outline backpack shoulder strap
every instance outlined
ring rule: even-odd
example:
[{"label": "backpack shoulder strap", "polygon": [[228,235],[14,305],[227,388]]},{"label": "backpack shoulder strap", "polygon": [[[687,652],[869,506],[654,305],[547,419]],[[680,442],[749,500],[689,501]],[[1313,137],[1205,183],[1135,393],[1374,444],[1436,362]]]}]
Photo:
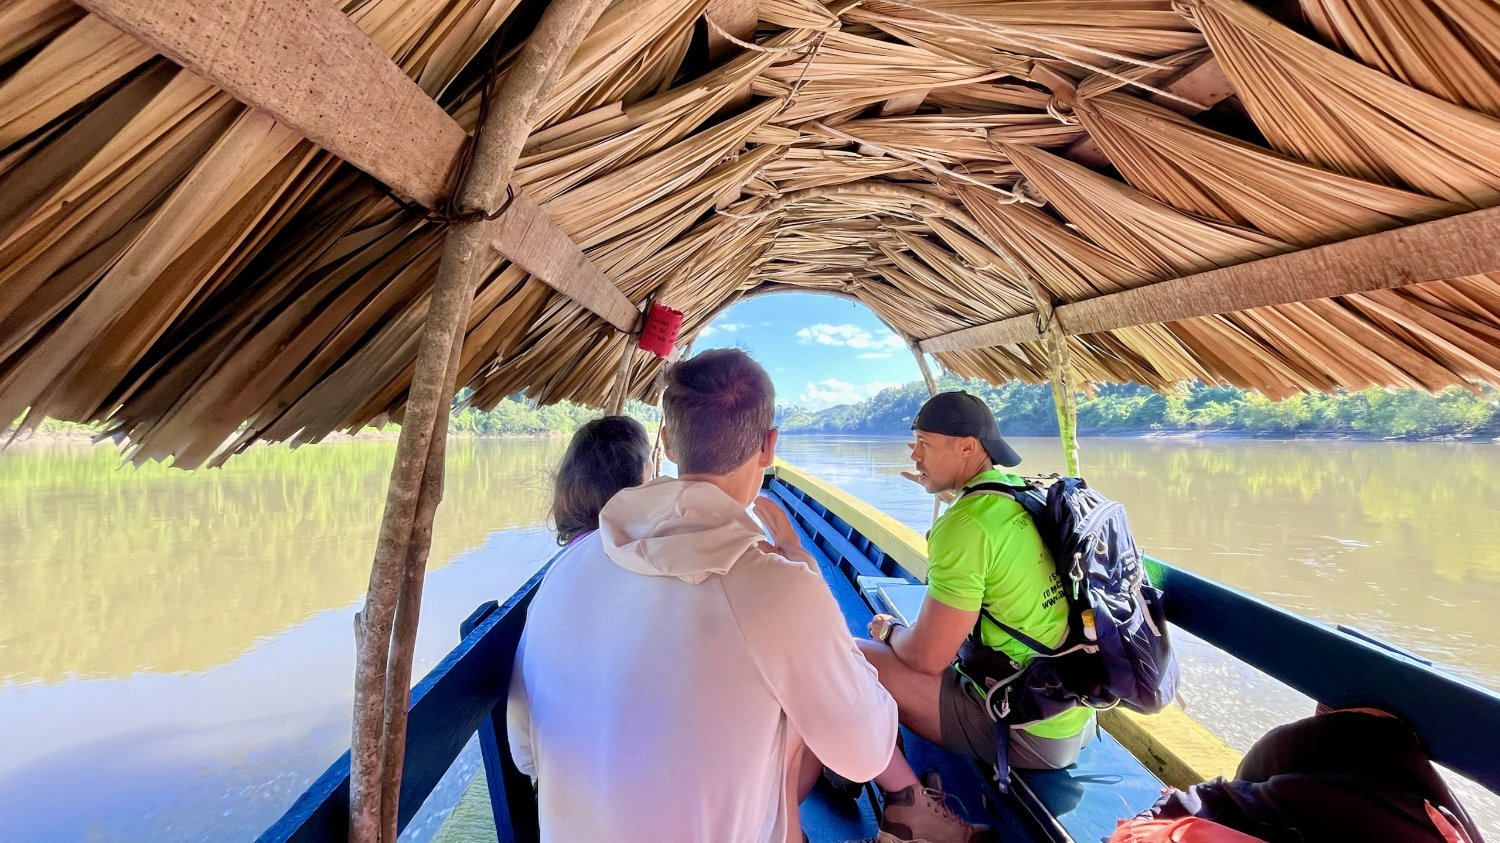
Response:
[{"label": "backpack shoulder strap", "polygon": [[967,486],[960,491],[959,498],[967,497],[972,494],[996,494],[1014,498],[1016,492],[1022,488],[998,482],[989,481]]},{"label": "backpack shoulder strap", "polygon": [[1066,640],[1060,643],[1058,647],[1049,647],[994,617],[988,610],[981,606],[981,619],[977,619],[973,635],[976,641],[982,642],[980,631],[982,620],[987,620],[1017,641],[1039,655],[1048,656],[1054,656],[1060,654],[1067,644]]},{"label": "backpack shoulder strap", "polygon": [[[1011,637],[1040,655],[1056,655],[1062,649],[1047,646],[998,619],[982,605],[980,609],[981,618],[977,619],[973,635],[974,639],[982,643],[980,631],[983,620],[987,620]],[[1030,513],[1030,509],[1017,493],[1029,491],[1030,487],[1021,487],[990,481],[962,488],[959,499],[974,494],[990,494],[1006,496],[1014,500]]]},{"label": "backpack shoulder strap", "polygon": [[1013,485],[992,481],[988,481],[965,487],[960,491],[959,500],[971,494],[992,494],[1008,497],[1016,501],[1034,520],[1044,513],[1047,498],[1045,492],[1037,487],[1029,485]]}]

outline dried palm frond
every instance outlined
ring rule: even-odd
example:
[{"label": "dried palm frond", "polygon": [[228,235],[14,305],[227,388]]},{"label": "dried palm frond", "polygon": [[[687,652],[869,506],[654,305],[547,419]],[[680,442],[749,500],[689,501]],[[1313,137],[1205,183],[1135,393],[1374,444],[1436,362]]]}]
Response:
[{"label": "dried palm frond", "polygon": [[[1458,212],[1462,209],[1442,200],[1372,184],[1281,158],[1276,154],[1197,127],[1178,116],[1131,98],[1110,94],[1084,101],[1078,109],[1084,123],[1134,184],[1177,207],[1229,222],[1246,222],[1286,242],[1306,247]],[[1484,378],[1497,367],[1491,343],[1471,337],[1472,331],[1500,331],[1500,278],[1477,276],[1450,282],[1432,282],[1375,296],[1381,300],[1412,303],[1426,327],[1419,345],[1454,371]],[[1306,305],[1334,319],[1345,333],[1350,316],[1330,302],[1311,302]],[[1367,336],[1383,353],[1405,361],[1409,369],[1423,366],[1407,351]],[[1367,294],[1340,299],[1362,311],[1370,301]],[[1152,144],[1139,144],[1137,137],[1152,137]],[[1441,375],[1423,383],[1441,382]],[[1380,369],[1372,360],[1366,368]]]},{"label": "dried palm frond", "polygon": [[1023,143],[1041,147],[1064,146],[1083,137],[1083,130],[1077,126],[1061,123],[1044,112],[1020,112],[1005,114],[968,114],[950,113],[868,118],[840,123],[837,136],[820,130],[816,124],[807,131],[814,136],[855,137],[868,145],[948,164],[1004,159],[993,143]]},{"label": "dried palm frond", "polygon": [[[1197,336],[1199,344],[1237,336],[1216,327],[1231,324],[1249,341],[1236,344],[1258,350],[1253,356],[1255,360],[1274,361],[1297,389],[1326,391],[1338,387],[1357,389],[1375,385],[1410,386],[1437,390],[1475,378],[1500,377],[1500,353],[1479,357],[1462,349],[1433,359],[1412,344],[1410,338],[1337,302],[1309,302],[1253,309],[1239,313],[1173,323],[1173,327],[1215,326],[1219,337]],[[1097,242],[1158,277],[1182,275],[1278,252],[1290,247],[1249,229],[1191,217],[1083,168],[1038,150],[1018,147],[1009,149],[1014,160],[1070,220]],[[1228,367],[1236,367],[1243,358],[1226,345],[1213,354]],[[1272,394],[1282,394],[1275,383],[1260,386]],[[1352,295],[1344,300],[1357,303],[1361,297]]]},{"label": "dried palm frond", "polygon": [[1291,31],[1240,0],[1193,0],[1187,5],[1257,125],[1275,149],[1316,165],[1365,180],[1409,188],[1471,207],[1485,207],[1500,201],[1500,120],[1468,110],[1409,87]]},{"label": "dried palm frond", "polygon": [[[1145,272],[1078,236],[1037,209],[1019,204],[1001,205],[983,193],[966,188],[958,188],[958,197],[1023,272],[1057,301],[1079,301],[1145,284],[1150,278]],[[1136,362],[1122,379],[1163,386],[1182,379],[1214,380],[1215,376],[1166,328],[1156,325],[1113,331],[1113,337],[1088,337],[1097,346],[1115,345],[1129,353],[1115,356]],[[1034,354],[1039,361],[1047,360],[1039,344]],[[1038,311],[1033,301],[1031,311]]]},{"label": "dried palm frond", "polygon": [[756,81],[753,92],[767,96],[788,98],[789,104],[774,122],[791,125],[859,109],[897,96],[942,87],[987,81],[1005,75],[1020,75],[1029,68],[1030,61],[1018,58],[995,67],[984,67],[945,57],[919,47],[851,35],[844,31],[820,35],[807,46],[807,59],[771,66]]},{"label": "dried palm frond", "polygon": [[[910,341],[1019,317],[1166,278],[1494,204],[1500,194],[1500,119],[1495,121],[1500,13],[1478,0],[1301,0],[1322,37],[1360,62],[1292,33],[1237,0],[1012,0],[763,0],[737,54],[709,69],[690,46],[707,0],[619,0],[605,12],[540,109],[541,127],[525,143],[514,178],[633,303],[654,297],[686,311],[685,339],[741,297],[797,289],[857,298]],[[58,0],[13,0],[0,8],[0,409],[107,421],[131,438],[137,459],[172,456],[183,466],[221,459],[259,439],[316,440],[331,431],[401,416],[445,227],[388,198],[384,188],[76,7]],[[1161,389],[1182,378],[1228,381],[1272,394],[1377,383],[1431,387],[1500,375],[1500,283],[1480,276],[1068,338],[1076,383],[1132,379]],[[487,254],[461,352],[460,378],[481,408],[522,390],[536,400],[606,401],[631,340],[497,254]],[[465,128],[475,124],[484,85],[509,72],[519,49],[498,34],[522,12],[518,0],[363,0],[343,4],[352,20]],[[1196,113],[1180,75],[1205,59],[1205,39],[1274,151],[1208,130],[1151,102]],[[1050,374],[1045,348],[1036,343],[940,354],[959,375],[1041,381]],[[1077,150],[1086,132],[1130,186],[1040,150]],[[647,396],[661,362],[632,352],[625,376],[631,396]],[[485,74],[497,38],[511,49]],[[1044,195],[1068,222],[1030,205]]]},{"label": "dried palm frond", "polygon": [[1202,46],[1202,37],[1164,0],[1090,0],[1081,3],[1062,0],[1012,0],[1003,4],[978,0],[867,0],[845,14],[847,20],[865,22],[928,50],[982,67],[1009,70],[1016,56],[1061,60],[1084,70],[1098,70],[1120,62],[1149,64],[1151,59]]},{"label": "dried palm frond", "polygon": [[1076,110],[1082,124],[1132,185],[1181,210],[1256,228],[1282,240],[1301,246],[1314,245],[1460,212],[1460,206],[1431,197],[1365,181],[1314,167],[1194,124],[1182,116],[1133,97],[1112,93],[1080,98]]},{"label": "dried palm frond", "polygon": [[1303,11],[1325,41],[1410,86],[1446,100],[1500,117],[1500,8],[1483,0],[1357,0],[1300,0]]}]

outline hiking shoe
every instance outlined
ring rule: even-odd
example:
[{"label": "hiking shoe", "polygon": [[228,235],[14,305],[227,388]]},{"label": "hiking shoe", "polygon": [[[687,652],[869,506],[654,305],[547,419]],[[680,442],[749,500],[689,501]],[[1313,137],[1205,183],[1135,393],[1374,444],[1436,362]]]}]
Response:
[{"label": "hiking shoe", "polygon": [[914,785],[904,790],[885,794],[885,803],[876,843],[978,843],[989,839],[987,826],[971,824],[949,807],[941,787],[941,780],[934,771],[923,775],[921,785]]}]

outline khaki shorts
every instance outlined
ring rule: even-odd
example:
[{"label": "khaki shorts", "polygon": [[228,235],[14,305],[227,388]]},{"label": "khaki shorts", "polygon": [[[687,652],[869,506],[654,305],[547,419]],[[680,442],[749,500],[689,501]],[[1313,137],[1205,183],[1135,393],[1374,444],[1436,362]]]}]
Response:
[{"label": "khaki shorts", "polygon": [[[994,741],[997,724],[989,716],[971,684],[951,666],[943,673],[939,704],[943,746],[950,751],[978,759],[992,765],[996,762]],[[1065,738],[1046,738],[1033,735],[1019,728],[1011,728],[1007,763],[1014,769],[1061,769],[1075,762],[1082,748],[1092,742],[1097,734],[1097,720],[1091,717],[1083,729],[1076,735]]]}]

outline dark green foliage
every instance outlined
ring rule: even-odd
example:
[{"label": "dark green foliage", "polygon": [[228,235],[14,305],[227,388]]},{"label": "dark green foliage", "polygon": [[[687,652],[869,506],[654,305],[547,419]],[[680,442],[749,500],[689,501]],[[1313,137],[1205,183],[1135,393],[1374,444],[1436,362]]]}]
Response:
[{"label": "dark green foliage", "polygon": [[[600,410],[564,401],[550,406],[535,406],[523,396],[512,396],[503,400],[486,414],[470,406],[454,414],[450,420],[450,433],[462,435],[495,436],[555,434],[570,434],[584,422],[602,415]],[[629,401],[626,406],[625,414],[640,421],[652,430],[660,423],[661,413],[658,408],[638,401]]]},{"label": "dark green foliage", "polygon": [[[1500,435],[1500,394],[1490,387],[1478,395],[1455,387],[1435,395],[1415,390],[1369,389],[1353,393],[1301,394],[1276,403],[1258,393],[1225,386],[1196,384],[1182,388],[1177,394],[1163,395],[1136,384],[1101,385],[1094,396],[1078,401],[1078,432],[1085,435],[1122,435],[1161,432],[1217,432],[1262,436],[1420,438]],[[778,423],[785,432],[868,434],[905,434],[927,393],[921,382],[886,390],[865,402],[813,412],[794,406],[780,409]],[[1012,382],[996,387],[983,382],[943,378],[940,390],[964,389],[984,399],[995,412],[1004,432],[1011,435],[1055,436],[1058,429],[1049,386]]]},{"label": "dark green foliage", "polygon": [[[1334,437],[1387,438],[1500,437],[1500,392],[1489,386],[1479,395],[1454,387],[1435,395],[1416,390],[1368,389],[1354,393],[1300,394],[1276,403],[1258,393],[1225,386],[1190,385],[1173,395],[1162,395],[1137,384],[1111,384],[1098,387],[1095,396],[1078,401],[1078,426],[1080,435],[1121,435],[1180,432],[1217,432],[1268,437]],[[927,394],[924,384],[917,382],[887,389],[860,404],[842,405],[815,412],[794,406],[778,408],[777,425],[785,432],[837,434],[905,434]],[[601,414],[599,410],[566,402],[535,408],[524,396],[511,396],[486,414],[468,407],[452,416],[449,430],[456,435],[489,436],[569,434],[585,421]],[[1009,382],[1000,386],[946,377],[938,383],[941,390],[964,389],[982,398],[995,411],[1002,430],[1008,435],[1057,436],[1058,429],[1049,386]],[[662,418],[659,408],[631,400],[625,412],[654,430]],[[97,432],[98,427],[46,420],[38,427],[42,433],[84,435]]]}]

